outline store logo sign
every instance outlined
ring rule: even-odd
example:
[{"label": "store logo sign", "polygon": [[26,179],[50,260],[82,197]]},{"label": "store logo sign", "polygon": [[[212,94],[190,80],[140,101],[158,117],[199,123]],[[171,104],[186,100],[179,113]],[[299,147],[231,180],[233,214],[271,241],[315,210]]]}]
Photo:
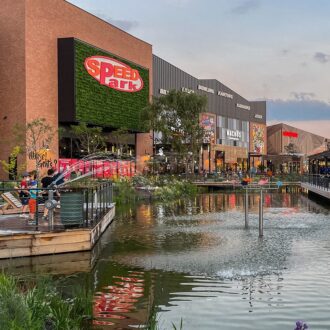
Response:
[{"label": "store logo sign", "polygon": [[132,68],[126,64],[112,58],[103,56],[92,56],[85,59],[84,65],[88,73],[96,80],[102,85],[115,89],[119,91],[128,92],[136,92],[140,91],[143,87],[143,81],[139,74],[138,70]]},{"label": "store logo sign", "polygon": [[235,105],[239,108],[247,110],[250,110],[252,108],[250,106],[238,103]]},{"label": "store logo sign", "polygon": [[287,131],[283,131],[283,136],[295,138],[298,138],[298,134],[297,132]]},{"label": "store logo sign", "polygon": [[236,131],[228,129],[227,130],[227,138],[229,139],[236,140],[240,140],[242,136],[242,133],[241,132],[236,130]]}]

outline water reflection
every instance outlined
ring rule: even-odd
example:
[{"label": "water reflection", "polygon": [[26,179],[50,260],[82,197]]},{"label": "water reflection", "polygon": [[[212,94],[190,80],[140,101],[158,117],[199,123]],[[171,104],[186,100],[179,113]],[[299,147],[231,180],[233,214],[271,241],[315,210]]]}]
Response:
[{"label": "water reflection", "polygon": [[144,297],[144,285],[143,272],[129,271],[129,276],[125,277],[121,276],[112,276],[112,285],[103,286],[102,291],[95,292],[93,314],[95,318],[93,324],[101,327],[112,325],[116,325],[112,320],[124,320],[128,319],[124,314],[132,312],[137,308],[135,306],[138,301],[138,298]]},{"label": "water reflection", "polygon": [[[293,329],[296,320],[304,318],[313,329],[330,329],[330,289],[330,240],[330,206],[300,194],[277,193],[265,194],[265,209],[264,214],[265,226],[263,239],[258,239],[258,194],[249,194],[250,229],[244,230],[244,193],[203,194],[191,200],[169,204],[155,203],[143,203],[117,209],[117,218],[102,237],[97,247],[92,253],[92,262],[83,254],[76,260],[72,253],[69,259],[74,268],[63,262],[53,263],[57,272],[61,272],[59,268],[63,264],[63,274],[75,271],[90,272],[90,280],[95,291],[94,302],[95,329],[131,329],[145,323],[150,314],[151,306],[156,307],[162,328],[171,329],[172,322],[178,325],[182,317],[185,329],[265,330]],[[40,264],[31,261],[31,271],[36,271],[37,265],[46,271],[52,268],[42,259]],[[30,263],[21,261],[16,266],[27,268]],[[64,257],[55,260],[65,261]],[[80,281],[81,277],[77,275],[76,280]],[[12,262],[11,269],[16,268]]]},{"label": "water reflection", "polygon": [[[143,295],[133,301],[129,300],[128,308],[119,314],[126,316],[125,320],[110,320],[115,324],[112,328],[129,329],[144,323],[150,312],[150,305],[156,306],[164,328],[170,328],[172,322],[179,324],[181,317],[184,321],[184,329],[219,329],[219,325],[224,329],[265,329],[285,329],[293,327],[296,319],[308,317],[309,323],[317,324],[319,329],[328,329],[330,322],[327,312],[329,308],[330,282],[324,275],[330,271],[327,261],[330,256],[328,239],[330,231],[328,220],[329,207],[315,202],[299,194],[265,194],[265,239],[258,239],[258,194],[249,194],[250,230],[244,230],[244,194],[227,193],[222,194],[205,194],[188,201],[179,201],[173,204],[142,204],[119,216],[109,235],[97,267],[99,275],[120,269],[126,273],[140,271],[145,279]],[[103,291],[110,299],[115,299],[119,289],[113,291]],[[117,274],[112,277],[111,288],[116,288],[115,276],[124,276]],[[98,286],[107,282],[100,277]]]}]

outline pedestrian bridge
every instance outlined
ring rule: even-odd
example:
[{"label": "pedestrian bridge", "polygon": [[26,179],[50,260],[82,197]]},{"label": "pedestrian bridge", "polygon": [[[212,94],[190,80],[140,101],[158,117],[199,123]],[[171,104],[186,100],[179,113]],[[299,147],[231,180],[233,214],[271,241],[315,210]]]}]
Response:
[{"label": "pedestrian bridge", "polygon": [[301,185],[302,188],[308,190],[308,191],[323,197],[329,200],[330,200],[330,177],[325,175],[306,175],[308,176],[303,176],[302,180]]}]

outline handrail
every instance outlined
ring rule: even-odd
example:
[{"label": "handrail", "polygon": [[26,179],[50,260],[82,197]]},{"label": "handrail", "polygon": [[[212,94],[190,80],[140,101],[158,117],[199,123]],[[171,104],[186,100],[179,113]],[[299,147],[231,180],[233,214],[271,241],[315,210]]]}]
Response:
[{"label": "handrail", "polygon": [[[62,228],[70,225],[70,228],[79,227],[94,227],[103,217],[109,211],[113,204],[113,186],[111,181],[102,182],[95,186],[91,187],[64,187],[42,188],[29,188],[25,189],[15,188],[0,188],[0,198],[5,192],[5,202],[7,206],[11,207],[11,210],[17,211],[18,214],[22,214],[23,208],[22,204],[28,204],[30,199],[36,200],[35,204],[34,223],[30,223],[29,227],[34,226],[38,228],[42,219],[43,213],[39,212],[44,207],[48,209],[49,220],[51,219],[52,212],[55,211],[55,215],[61,222],[51,227],[51,221],[49,221],[49,231],[59,226]],[[77,216],[79,221],[70,223],[65,223],[63,216],[62,208],[58,208],[62,204],[67,204],[66,210],[70,212],[70,201],[68,201],[70,193],[76,193],[76,206],[80,213]],[[7,208],[2,205],[2,213],[6,213]],[[26,192],[26,196],[19,196],[20,191]],[[75,207],[72,207],[72,212],[74,212]],[[31,199],[31,191],[33,195]]]}]

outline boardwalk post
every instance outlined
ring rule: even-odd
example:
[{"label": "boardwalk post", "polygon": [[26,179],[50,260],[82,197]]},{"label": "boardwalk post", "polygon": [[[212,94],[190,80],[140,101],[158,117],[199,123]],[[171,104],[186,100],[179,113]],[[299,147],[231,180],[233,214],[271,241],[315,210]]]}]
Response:
[{"label": "boardwalk post", "polygon": [[259,209],[259,237],[263,237],[263,190],[261,187],[260,192]]},{"label": "boardwalk post", "polygon": [[[53,230],[54,228],[54,212],[53,208],[50,208],[48,212],[49,222],[50,229]],[[48,192],[48,199],[49,201],[53,201],[54,200],[53,191],[51,188]]]},{"label": "boardwalk post", "polygon": [[245,210],[245,229],[249,228],[248,227],[248,205],[249,207],[248,202],[248,189],[246,189],[245,196],[245,204],[244,202]]}]

